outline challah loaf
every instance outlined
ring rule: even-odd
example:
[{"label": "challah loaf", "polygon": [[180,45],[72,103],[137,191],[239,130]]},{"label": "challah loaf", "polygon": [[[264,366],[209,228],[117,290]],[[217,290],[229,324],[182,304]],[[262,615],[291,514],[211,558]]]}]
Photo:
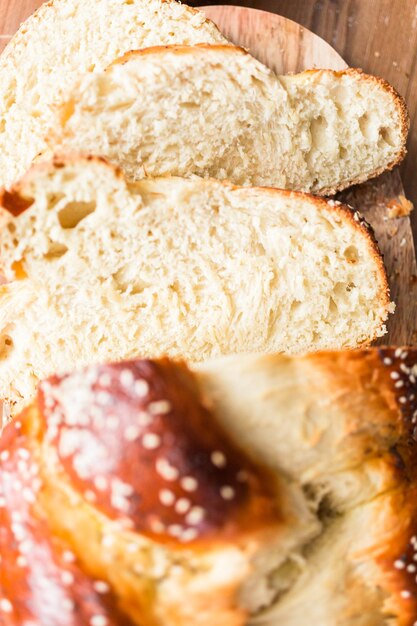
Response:
[{"label": "challah loaf", "polygon": [[78,626],[164,626],[225,625],[299,626],[306,619],[320,626],[411,626],[417,618],[416,550],[417,540],[416,350],[367,350],[299,356],[240,356],[203,364],[189,372],[185,366],[167,361],[137,361],[93,367],[77,373],[49,379],[42,384],[34,404],[5,429],[0,447],[0,622],[6,626],[26,624]]},{"label": "challah loaf", "polygon": [[46,3],[21,27],[0,58],[0,184],[10,183],[23,174],[37,155],[45,150],[44,139],[51,120],[51,106],[61,101],[63,93],[70,89],[74,81],[83,73],[102,70],[111,62],[129,50],[149,46],[174,43],[220,42],[225,40],[216,28],[201,12],[171,0],[71,0],[53,0]]},{"label": "challah loaf", "polygon": [[404,157],[409,118],[403,100],[386,82],[353,69],[340,72],[317,70],[278,77],[242,49],[231,46],[203,44],[199,46],[175,46],[157,47],[129,53],[104,71],[92,73],[83,77],[57,110],[49,139],[50,149],[73,150],[102,155],[120,166],[130,179],[138,179],[146,175],[196,175],[230,180],[238,185],[265,185],[329,195],[355,183],[362,182],[397,164]]},{"label": "challah loaf", "polygon": [[1,286],[0,324],[3,348],[0,363],[0,396],[15,402],[31,400],[39,378],[93,362],[165,354],[197,361],[222,354],[249,352],[289,352],[358,346],[384,333],[388,312],[392,310],[383,262],[366,224],[348,207],[306,195],[264,188],[240,188],[212,180],[170,178],[128,183],[111,165],[99,159],[74,157],[36,166],[17,186],[0,194],[0,257],[8,284]]}]

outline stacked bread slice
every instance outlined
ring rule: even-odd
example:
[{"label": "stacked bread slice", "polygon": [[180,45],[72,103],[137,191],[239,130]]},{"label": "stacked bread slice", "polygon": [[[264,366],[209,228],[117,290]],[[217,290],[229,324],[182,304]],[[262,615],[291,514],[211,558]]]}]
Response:
[{"label": "stacked bread slice", "polygon": [[54,0],[45,4],[20,28],[0,58],[0,184],[11,184],[27,170],[34,158],[45,150],[45,137],[51,122],[54,106],[61,101],[81,74],[103,70],[117,58],[130,50],[151,46],[178,43],[195,44],[205,42],[225,42],[224,38],[212,22],[206,19],[201,12],[171,0],[75,0]]},{"label": "stacked bread slice", "polygon": [[298,352],[357,347],[383,335],[388,314],[393,311],[383,262],[370,229],[351,208],[292,190],[308,190],[324,195],[373,176],[397,163],[403,156],[408,122],[404,102],[387,83],[353,70],[337,73],[323,70],[278,77],[242,49],[231,46],[203,15],[171,0],[94,0],[87,4],[77,0],[57,0],[44,6],[19,32],[0,61],[0,179],[10,184],[36,158],[48,163],[36,165],[22,181],[6,187],[1,194],[0,258],[7,283],[0,288],[0,395],[18,407],[32,398],[40,378],[93,362],[164,354],[197,362],[221,354],[249,352]]},{"label": "stacked bread slice", "polygon": [[386,82],[353,69],[339,72],[315,70],[279,77],[241,48],[219,44],[203,44],[198,46],[165,46],[130,52],[104,71],[91,73],[81,78],[56,112],[48,141],[50,149],[85,151],[104,156],[120,166],[130,179],[164,175],[212,177],[231,180],[240,185],[264,185],[328,195],[369,179],[398,163],[404,157],[408,120],[403,100]]},{"label": "stacked bread slice", "polygon": [[0,394],[15,403],[33,396],[38,380],[54,372],[62,372],[89,362],[166,354],[198,361],[221,354],[247,352],[294,352],[356,346],[382,334],[391,305],[382,260],[367,226],[348,207],[311,196],[273,189],[237,187],[214,180],[163,178],[130,183],[109,164],[94,158],[77,158],[36,165],[23,181],[1,197],[0,256],[8,283],[1,287],[4,354],[0,364]]}]

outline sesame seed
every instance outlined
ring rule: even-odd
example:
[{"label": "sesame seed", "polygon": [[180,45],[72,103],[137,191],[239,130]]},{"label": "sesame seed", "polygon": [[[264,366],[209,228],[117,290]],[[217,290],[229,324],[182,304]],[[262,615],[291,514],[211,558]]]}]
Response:
[{"label": "sesame seed", "polygon": [[406,566],[403,560],[399,559],[394,562],[394,566],[395,568],[401,570],[399,569],[404,569]]},{"label": "sesame seed", "polygon": [[103,615],[94,615],[90,620],[90,626],[108,626],[108,619]]},{"label": "sesame seed", "polygon": [[184,542],[192,541],[197,538],[198,534],[197,530],[193,528],[189,528],[182,532],[180,536],[180,540]]},{"label": "sesame seed", "polygon": [[112,380],[110,375],[106,373],[102,374],[101,374],[97,381],[100,386],[106,387],[110,386]]},{"label": "sesame seed", "polygon": [[110,586],[104,581],[98,580],[93,583],[93,587],[96,592],[100,594],[105,594],[109,592],[110,590]]},{"label": "sesame seed", "polygon": [[385,357],[383,360],[383,362],[384,364],[390,366],[388,365],[392,365],[393,361],[389,357]]},{"label": "sesame seed", "polygon": [[161,533],[165,531],[165,526],[160,520],[156,519],[152,519],[150,523],[150,527],[153,532],[157,533]]},{"label": "sesame seed", "polygon": [[411,596],[411,592],[407,590],[402,590],[400,593],[401,597],[405,599],[409,599]]},{"label": "sesame seed", "polygon": [[18,456],[23,459],[26,460],[27,460],[30,458],[30,454],[28,450],[24,448],[19,448],[17,452]]},{"label": "sesame seed", "polygon": [[394,380],[396,380],[400,378],[400,374],[398,372],[394,371],[395,372],[391,372],[390,377]]},{"label": "sesame seed", "polygon": [[134,377],[133,373],[129,370],[127,369],[123,369],[120,374],[120,381],[123,387],[128,387],[132,385],[134,381]]},{"label": "sesame seed", "polygon": [[153,450],[157,448],[161,445],[161,438],[159,435],[152,433],[147,433],[143,436],[142,440],[142,444],[144,448],[149,450]]},{"label": "sesame seed", "polygon": [[155,401],[150,403],[148,407],[150,413],[154,415],[162,415],[166,414],[170,412],[172,408],[170,402],[166,400],[162,400],[158,401]]},{"label": "sesame seed", "polygon": [[105,491],[108,487],[108,480],[103,476],[96,476],[93,481],[95,488],[99,491]]},{"label": "sesame seed", "polygon": [[74,577],[72,573],[68,571],[64,571],[61,575],[61,580],[64,585],[69,586],[73,584],[74,582]]},{"label": "sesame seed", "polygon": [[394,386],[396,387],[394,388],[400,388],[404,386],[404,382],[401,380],[400,380],[396,382]]},{"label": "sesame seed", "polygon": [[36,499],[33,491],[29,488],[24,488],[22,492],[23,499],[27,502],[31,504],[35,502]]},{"label": "sesame seed", "polygon": [[408,354],[407,350],[406,352],[405,350],[400,356],[401,359],[404,360],[407,358]]},{"label": "sesame seed", "polygon": [[26,535],[25,530],[22,524],[18,523],[12,523],[11,525],[11,529],[17,541],[22,541]]},{"label": "sesame seed", "polygon": [[16,562],[19,567],[26,567],[27,565],[27,560],[25,556],[19,555],[16,560]]},{"label": "sesame seed", "polygon": [[69,598],[65,598],[62,603],[63,608],[68,612],[70,612],[74,611],[75,607],[75,603],[70,599]]},{"label": "sesame seed", "polygon": [[170,506],[174,503],[175,499],[175,494],[171,491],[167,489],[164,489],[160,491],[159,495],[159,499],[161,503],[165,506]]},{"label": "sesame seed", "polygon": [[173,466],[165,459],[159,458],[156,462],[156,469],[157,473],[161,475],[165,480],[169,481],[173,481],[179,478],[179,471]]},{"label": "sesame seed", "polygon": [[168,526],[168,534],[172,535],[170,536],[178,537],[182,534],[183,530],[182,526],[180,525],[175,524],[173,525]]},{"label": "sesame seed", "polygon": [[66,563],[74,563],[75,559],[75,554],[69,550],[64,550],[66,551],[62,553],[62,558],[65,564]]},{"label": "sesame seed", "polygon": [[112,414],[111,414],[107,416],[106,424],[107,428],[111,430],[117,430],[119,426],[119,419],[116,415]]},{"label": "sesame seed", "polygon": [[33,544],[31,541],[27,540],[24,541],[19,544],[19,549],[21,553],[22,554],[26,554],[30,553],[33,549]]},{"label": "sesame seed", "polygon": [[185,514],[190,509],[191,503],[189,499],[185,498],[179,498],[175,505],[175,511],[179,514]]},{"label": "sesame seed", "polygon": [[140,426],[136,425],[130,425],[125,429],[124,434],[124,438],[128,441],[133,441],[137,439],[140,435],[142,430]]},{"label": "sesame seed", "polygon": [[404,404],[407,402],[407,398],[405,396],[401,396],[400,398],[399,396],[399,403]]},{"label": "sesame seed", "polygon": [[221,468],[225,467],[226,465],[226,458],[224,454],[220,451],[217,450],[212,452],[211,457],[211,461],[216,467]]},{"label": "sesame seed", "polygon": [[397,359],[398,358],[401,356],[402,350],[401,348],[397,348],[394,353],[394,355]]},{"label": "sesame seed", "polygon": [[194,506],[191,510],[186,517],[185,520],[188,525],[196,525],[200,524],[203,520],[205,516],[205,512],[203,508],[198,506]]},{"label": "sesame seed", "polygon": [[95,493],[91,490],[87,490],[84,492],[84,496],[87,502],[93,503],[96,502],[97,498]]},{"label": "sesame seed", "polygon": [[6,613],[11,613],[13,609],[13,607],[10,601],[4,598],[2,599],[0,599],[0,610]]},{"label": "sesame seed", "polygon": [[196,479],[190,476],[186,476],[181,479],[180,484],[183,489],[188,492],[192,492],[196,491],[198,487],[198,483]]},{"label": "sesame seed", "polygon": [[149,394],[149,386],[148,382],[142,379],[139,380],[136,380],[134,384],[134,391],[137,396],[142,398]]},{"label": "sesame seed", "polygon": [[0,453],[0,459],[1,461],[5,461],[9,459],[10,454],[8,450],[5,450]]},{"label": "sesame seed", "polygon": [[235,496],[235,490],[230,486],[222,486],[220,490],[220,494],[223,499],[228,500],[232,500]]},{"label": "sesame seed", "polygon": [[122,512],[127,513],[129,512],[130,505],[128,500],[123,496],[119,494],[114,494],[114,492],[111,496],[111,505],[116,509]]},{"label": "sesame seed", "polygon": [[111,403],[112,399],[112,395],[109,393],[105,391],[99,391],[96,396],[96,400],[98,404],[102,405],[106,405]]},{"label": "sesame seed", "polygon": [[141,411],[138,413],[137,420],[140,426],[147,426],[151,424],[152,422],[152,418],[149,414],[144,411]]},{"label": "sesame seed", "polygon": [[417,567],[413,564],[411,564],[407,566],[406,570],[410,573],[415,573],[417,571]]}]

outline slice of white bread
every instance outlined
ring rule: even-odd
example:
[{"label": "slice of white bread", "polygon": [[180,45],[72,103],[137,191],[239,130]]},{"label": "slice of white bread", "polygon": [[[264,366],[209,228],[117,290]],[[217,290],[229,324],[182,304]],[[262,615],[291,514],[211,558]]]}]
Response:
[{"label": "slice of white bread", "polygon": [[238,185],[265,185],[326,195],[371,178],[400,162],[404,155],[408,126],[408,118],[404,101],[386,82],[353,69],[340,72],[317,70],[279,77],[243,50],[232,46],[203,44],[196,46],[157,47],[129,53],[104,71],[84,76],[57,110],[48,143],[52,152],[72,150],[102,155],[119,165],[131,179],[136,180],[147,174],[151,176],[167,175],[212,177],[229,180]]},{"label": "slice of white bread", "polygon": [[171,0],[53,0],[46,3],[30,18],[22,26],[0,57],[0,184],[8,184],[23,174],[37,155],[45,150],[44,138],[50,123],[50,106],[61,101],[62,95],[82,73],[102,70],[111,62],[129,50],[149,46],[174,43],[184,43],[188,44],[225,41],[219,31],[201,12]]},{"label": "slice of white bread", "polygon": [[358,215],[342,204],[299,193],[263,188],[241,188],[213,180],[166,178],[129,183],[113,167],[99,158],[76,156],[37,166],[15,187],[0,194],[0,254],[7,283],[0,288],[0,323],[2,346],[0,365],[0,396],[14,402],[31,400],[39,378],[93,362],[161,354],[198,361],[221,354],[251,352],[298,352],[328,348],[355,347],[385,333],[384,322],[392,309],[383,262],[370,232]]}]

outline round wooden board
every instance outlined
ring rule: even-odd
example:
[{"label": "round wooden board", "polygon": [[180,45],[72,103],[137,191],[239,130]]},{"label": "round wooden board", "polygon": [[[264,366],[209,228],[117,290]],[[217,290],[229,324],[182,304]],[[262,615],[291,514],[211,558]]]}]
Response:
[{"label": "round wooden board", "polygon": [[[337,197],[361,211],[373,228],[384,258],[390,283],[392,300],[397,304],[396,313],[390,317],[387,334],[377,343],[397,345],[417,344],[417,269],[411,224],[408,216],[391,219],[392,211],[404,201],[404,192],[399,172],[395,170],[363,185],[354,187]],[[279,74],[298,72],[316,67],[338,70],[348,67],[341,56],[325,41],[304,27],[284,17],[264,11],[243,7],[219,5],[215,6],[199,7],[209,18],[215,22],[221,31],[231,42],[246,48],[259,60]]]}]

